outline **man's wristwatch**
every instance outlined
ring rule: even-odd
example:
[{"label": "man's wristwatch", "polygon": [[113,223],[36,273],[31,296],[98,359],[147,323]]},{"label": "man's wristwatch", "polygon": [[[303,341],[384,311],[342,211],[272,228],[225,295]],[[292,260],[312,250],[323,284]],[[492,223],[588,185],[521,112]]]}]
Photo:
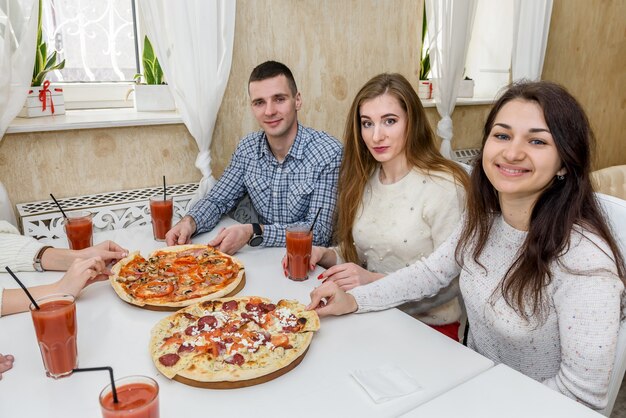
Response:
[{"label": "man's wristwatch", "polygon": [[253,233],[251,237],[248,242],[248,245],[252,247],[256,247],[262,244],[263,242],[263,232],[261,226],[257,223],[253,223],[252,225],[253,229]]},{"label": "man's wristwatch", "polygon": [[43,272],[44,270],[41,263],[42,258],[45,251],[51,248],[54,248],[51,246],[43,246],[38,252],[33,261],[33,268],[38,272]]}]

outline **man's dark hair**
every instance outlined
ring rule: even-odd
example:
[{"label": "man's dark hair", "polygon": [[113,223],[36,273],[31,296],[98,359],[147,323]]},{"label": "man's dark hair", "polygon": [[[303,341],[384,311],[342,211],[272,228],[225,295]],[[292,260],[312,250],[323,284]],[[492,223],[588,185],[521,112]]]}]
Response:
[{"label": "man's dark hair", "polygon": [[289,87],[294,97],[298,92],[295,80],[292,73],[288,67],[280,62],[272,61],[266,61],[253,69],[250,76],[248,85],[252,82],[259,81],[275,77],[283,74],[287,79]]}]

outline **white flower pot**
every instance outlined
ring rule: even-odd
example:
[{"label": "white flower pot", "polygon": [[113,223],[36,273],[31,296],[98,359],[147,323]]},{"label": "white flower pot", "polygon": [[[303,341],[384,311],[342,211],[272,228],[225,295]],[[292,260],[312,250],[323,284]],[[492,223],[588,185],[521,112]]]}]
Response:
[{"label": "white flower pot", "polygon": [[432,82],[431,80],[419,80],[418,83],[418,97],[425,100],[433,98],[432,97],[433,87]]},{"label": "white flower pot", "polygon": [[65,108],[63,91],[60,87],[55,87],[47,81],[46,81],[43,86],[35,87],[31,87],[23,107],[18,116],[26,118],[59,115],[65,114]]},{"label": "white flower pot", "polygon": [[150,85],[138,84],[134,86],[134,106],[137,111],[169,111],[176,110],[175,102],[168,85]]},{"label": "white flower pot", "polygon": [[474,87],[475,85],[474,80],[461,80],[459,86],[458,93],[457,97],[462,98],[472,98],[474,94]]}]

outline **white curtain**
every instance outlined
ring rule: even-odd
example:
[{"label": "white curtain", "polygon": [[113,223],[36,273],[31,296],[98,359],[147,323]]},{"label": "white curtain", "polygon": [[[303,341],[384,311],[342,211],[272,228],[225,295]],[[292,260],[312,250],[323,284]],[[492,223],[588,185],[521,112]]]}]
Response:
[{"label": "white curtain", "polygon": [[[37,31],[38,5],[38,0],[0,0],[0,140],[2,139],[10,122],[15,118],[24,104],[30,87],[34,63]],[[0,218],[17,225],[12,205],[3,185],[0,181]]]},{"label": "white curtain", "polygon": [[187,128],[196,141],[200,151],[195,164],[201,172],[203,177],[194,200],[205,195],[216,181],[211,172],[210,146],[217,116],[229,76],[232,59],[236,2],[232,0],[189,0],[183,1],[161,0],[139,0],[139,11],[143,18],[146,34],[151,42],[176,102],[176,106]]},{"label": "white curtain", "polygon": [[512,80],[518,80],[523,78],[536,81],[540,80],[543,66],[549,30],[553,0],[515,0],[512,58],[512,66],[511,70]]},{"label": "white curtain", "polygon": [[38,0],[0,0],[0,134],[0,138],[2,138],[8,126],[23,106],[30,87],[34,64],[37,32]]},{"label": "white curtain", "polygon": [[477,0],[425,0],[432,71],[436,107],[441,118],[437,126],[437,133],[442,139],[440,151],[444,157],[451,158],[451,141],[453,134],[451,115],[455,107],[459,83],[463,76],[468,46],[471,34]]}]

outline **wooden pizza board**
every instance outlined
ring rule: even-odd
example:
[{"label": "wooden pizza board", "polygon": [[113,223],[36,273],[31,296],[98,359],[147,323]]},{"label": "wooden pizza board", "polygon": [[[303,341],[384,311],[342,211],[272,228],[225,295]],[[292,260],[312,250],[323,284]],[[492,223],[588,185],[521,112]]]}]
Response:
[{"label": "wooden pizza board", "polygon": [[257,378],[239,381],[200,382],[177,375],[172,379],[184,384],[195,387],[213,389],[233,389],[247,387],[265,383],[281,376],[287,373],[299,365],[308,351],[309,347],[307,347],[305,351],[292,362],[288,365],[271,373]]},{"label": "wooden pizza board", "polygon": [[[144,309],[156,311],[177,311],[185,307],[193,304],[198,302],[189,303],[188,305],[176,307],[161,306],[157,306],[151,305],[146,304],[142,306],[137,305],[127,302],[128,303],[133,306]],[[222,298],[226,298],[231,297],[237,294],[245,287],[246,280],[245,271],[242,279],[236,288],[231,292],[226,295],[219,297]]]}]

